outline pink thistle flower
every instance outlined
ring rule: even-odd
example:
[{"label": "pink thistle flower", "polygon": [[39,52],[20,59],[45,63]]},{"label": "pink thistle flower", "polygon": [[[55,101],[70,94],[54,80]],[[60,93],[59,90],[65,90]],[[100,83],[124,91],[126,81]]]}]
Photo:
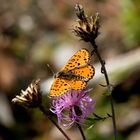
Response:
[{"label": "pink thistle flower", "polygon": [[59,124],[63,124],[65,126],[70,126],[74,123],[78,123],[83,124],[85,118],[94,110],[95,100],[94,100],[87,95],[87,93],[90,91],[88,90],[71,90],[59,97],[53,97],[52,100],[52,106],[51,111],[56,114],[58,118],[58,122]]}]

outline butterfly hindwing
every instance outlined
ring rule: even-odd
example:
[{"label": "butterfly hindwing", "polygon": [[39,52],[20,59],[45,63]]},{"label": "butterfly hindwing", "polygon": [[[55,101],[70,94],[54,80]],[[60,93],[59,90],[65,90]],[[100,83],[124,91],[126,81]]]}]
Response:
[{"label": "butterfly hindwing", "polygon": [[66,80],[66,82],[70,85],[71,89],[78,90],[80,90],[86,87],[87,83],[85,81],[81,80],[77,80],[71,79],[73,80]]},{"label": "butterfly hindwing", "polygon": [[89,81],[94,75],[95,71],[93,66],[91,65],[87,65],[87,66],[79,68],[76,68],[70,71],[71,73],[77,75],[78,76],[79,74],[79,76],[84,78],[82,79],[81,77],[81,80],[85,81]]},{"label": "butterfly hindwing", "polygon": [[59,78],[55,78],[55,79],[51,87],[50,94],[50,96],[59,96],[70,90],[71,87],[70,86],[65,80]]}]

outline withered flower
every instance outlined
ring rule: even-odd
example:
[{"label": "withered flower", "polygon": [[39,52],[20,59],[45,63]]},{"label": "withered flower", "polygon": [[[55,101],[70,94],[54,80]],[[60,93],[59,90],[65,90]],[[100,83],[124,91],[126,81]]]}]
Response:
[{"label": "withered flower", "polygon": [[87,42],[93,42],[95,40],[99,33],[98,31],[99,27],[99,13],[95,13],[94,16],[88,17],[85,15],[84,10],[82,6],[83,5],[77,4],[76,4],[75,8],[77,17],[79,18],[78,22],[78,26],[75,26],[74,31],[75,34],[83,40]]},{"label": "withered flower", "polygon": [[37,107],[41,104],[41,100],[40,85],[40,79],[38,79],[36,80],[29,85],[25,91],[23,90],[21,90],[21,94],[16,96],[16,97],[12,99],[12,102],[15,103],[22,105],[24,105],[28,107]]}]

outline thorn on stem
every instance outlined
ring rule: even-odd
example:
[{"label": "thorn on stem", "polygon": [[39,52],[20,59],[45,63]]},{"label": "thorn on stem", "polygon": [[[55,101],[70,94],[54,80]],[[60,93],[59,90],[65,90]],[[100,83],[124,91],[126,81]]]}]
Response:
[{"label": "thorn on stem", "polygon": [[102,65],[101,69],[101,73],[104,74],[104,67]]},{"label": "thorn on stem", "polygon": [[111,116],[108,112],[107,115],[108,117],[112,117],[112,114]]}]

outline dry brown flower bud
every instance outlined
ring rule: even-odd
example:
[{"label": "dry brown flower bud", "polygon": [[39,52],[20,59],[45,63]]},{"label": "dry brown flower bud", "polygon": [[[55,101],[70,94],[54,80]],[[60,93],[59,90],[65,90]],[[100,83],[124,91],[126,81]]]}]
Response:
[{"label": "dry brown flower bud", "polygon": [[95,13],[95,15],[90,17],[86,17],[84,11],[83,7],[81,5],[77,4],[75,7],[77,17],[79,18],[78,23],[78,24],[79,25],[75,26],[74,31],[76,35],[77,36],[81,38],[83,40],[87,42],[90,42],[95,40],[99,33],[98,31],[99,27],[99,13]]},{"label": "dry brown flower bud", "polygon": [[21,90],[21,94],[16,96],[16,97],[12,99],[12,102],[15,103],[22,105],[24,105],[28,107],[37,107],[41,104],[41,100],[40,85],[40,79],[36,80],[29,85],[25,91],[23,90]]}]

